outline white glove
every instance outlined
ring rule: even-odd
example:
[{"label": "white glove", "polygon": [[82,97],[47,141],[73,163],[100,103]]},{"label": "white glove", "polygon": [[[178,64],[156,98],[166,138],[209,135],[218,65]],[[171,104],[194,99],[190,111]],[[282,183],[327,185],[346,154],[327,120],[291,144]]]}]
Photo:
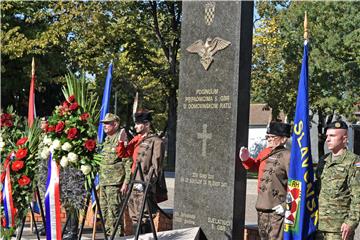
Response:
[{"label": "white glove", "polygon": [[134,187],[137,191],[142,192],[143,192],[144,189],[142,184],[138,183],[133,185],[135,186]]},{"label": "white glove", "polygon": [[240,157],[241,161],[245,161],[249,159],[249,152],[247,148],[243,146],[244,147],[241,147],[239,154],[239,159]]},{"label": "white glove", "polygon": [[282,205],[278,205],[273,208],[271,209],[273,210],[279,215],[284,216],[285,211]]}]

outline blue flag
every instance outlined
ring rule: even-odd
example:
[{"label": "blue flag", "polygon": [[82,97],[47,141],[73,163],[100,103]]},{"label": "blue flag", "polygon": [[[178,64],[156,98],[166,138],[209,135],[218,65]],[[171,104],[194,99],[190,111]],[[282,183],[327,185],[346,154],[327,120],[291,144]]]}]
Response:
[{"label": "blue flag", "polygon": [[[100,115],[100,121],[104,119],[106,114],[109,112],[110,104],[111,89],[112,81],[112,73],[113,65],[114,64],[110,63],[107,74],[106,79],[105,85],[103,93],[102,103]],[[104,139],[104,137],[103,124],[100,123],[98,127],[98,143],[102,143]]]},{"label": "blue flag", "polygon": [[304,50],[297,98],[295,116],[291,150],[287,196],[286,200],[287,206],[285,214],[285,218],[284,239],[313,239],[313,234],[316,230],[318,219],[318,203],[314,188],[314,175],[311,152],[309,118],[308,83],[308,45],[306,40],[304,46]]},{"label": "blue flag", "polygon": [[[110,63],[108,69],[105,85],[103,93],[101,110],[100,115],[100,121],[104,119],[106,114],[109,112],[110,104],[111,89],[112,83],[112,75],[113,65],[114,64]],[[104,138],[103,124],[99,122],[98,131],[98,143],[100,144],[103,142]],[[96,188],[98,188],[99,182],[99,175],[97,174],[94,180],[94,185],[95,183]],[[96,204],[94,192],[92,192],[92,197],[91,195],[92,201],[93,208]]]}]

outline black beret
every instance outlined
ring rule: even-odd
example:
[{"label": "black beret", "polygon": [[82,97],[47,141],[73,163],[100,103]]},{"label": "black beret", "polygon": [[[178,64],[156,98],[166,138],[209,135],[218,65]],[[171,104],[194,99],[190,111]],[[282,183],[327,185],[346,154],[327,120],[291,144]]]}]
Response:
[{"label": "black beret", "polygon": [[135,123],[144,123],[151,122],[152,120],[151,112],[147,111],[140,111],[135,113]]},{"label": "black beret", "polygon": [[347,131],[348,127],[347,125],[344,121],[338,120],[336,121],[335,121],[327,125],[325,129],[327,132],[327,129],[346,129]]},{"label": "black beret", "polygon": [[270,122],[267,129],[267,134],[272,134],[277,136],[281,136],[290,137],[291,127],[291,125],[286,123],[278,122]]}]

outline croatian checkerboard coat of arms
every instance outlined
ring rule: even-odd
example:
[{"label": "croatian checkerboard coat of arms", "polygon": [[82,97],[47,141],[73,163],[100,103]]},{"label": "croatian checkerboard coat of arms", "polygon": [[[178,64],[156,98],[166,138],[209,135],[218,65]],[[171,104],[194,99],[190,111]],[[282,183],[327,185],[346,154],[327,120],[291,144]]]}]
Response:
[{"label": "croatian checkerboard coat of arms", "polygon": [[285,219],[284,223],[289,226],[295,227],[297,214],[299,210],[300,209],[299,204],[301,197],[301,181],[292,180],[288,182],[288,187],[286,200],[287,206],[286,205]]},{"label": "croatian checkerboard coat of arms", "polygon": [[212,23],[214,19],[215,15],[215,2],[207,2],[205,5],[205,20],[206,24],[210,26]]},{"label": "croatian checkerboard coat of arms", "polygon": [[299,202],[300,202],[301,194],[301,182],[299,181],[292,180],[288,182],[288,187],[286,199],[286,204],[285,219],[284,223],[288,226],[290,226],[295,227],[296,223],[296,218],[297,214],[300,209]]}]

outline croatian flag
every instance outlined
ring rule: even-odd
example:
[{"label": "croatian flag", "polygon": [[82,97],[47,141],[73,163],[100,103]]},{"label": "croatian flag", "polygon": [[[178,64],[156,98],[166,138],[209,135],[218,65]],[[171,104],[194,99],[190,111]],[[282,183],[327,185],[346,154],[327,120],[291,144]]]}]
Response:
[{"label": "croatian flag", "polygon": [[46,220],[46,238],[49,240],[62,240],[60,212],[61,210],[60,203],[60,199],[59,176],[59,167],[56,162],[52,158],[52,153],[50,154],[48,165],[48,174],[46,186],[45,202]]},{"label": "croatian flag", "polygon": [[8,163],[5,170],[5,177],[2,196],[3,198],[4,213],[5,223],[5,228],[10,228],[15,226],[15,210],[13,204],[12,194],[12,190],[10,176],[10,164]]}]

